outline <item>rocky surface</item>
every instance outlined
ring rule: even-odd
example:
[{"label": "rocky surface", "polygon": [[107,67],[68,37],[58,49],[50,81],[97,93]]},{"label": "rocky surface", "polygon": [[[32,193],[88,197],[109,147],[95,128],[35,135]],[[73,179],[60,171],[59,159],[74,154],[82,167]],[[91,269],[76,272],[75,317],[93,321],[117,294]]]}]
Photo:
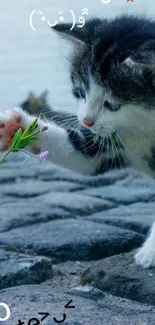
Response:
[{"label": "rocky surface", "polygon": [[[155,181],[131,169],[110,172],[97,177],[83,176],[58,168],[47,163],[43,164],[31,160],[23,160],[23,156],[17,155],[9,158],[0,166],[0,183],[1,187],[0,196],[1,209],[0,238],[0,301],[6,302],[9,306],[11,311],[11,317],[3,324],[16,325],[19,320],[29,325],[40,324],[51,325],[63,319],[62,315],[66,313],[66,319],[62,322],[67,325],[99,324],[114,325],[119,324],[153,325],[155,321],[155,291],[154,287],[155,275],[155,269],[145,270],[135,265],[134,260],[135,251],[142,243],[155,217]],[[75,309],[64,307],[71,299]],[[50,315],[41,321],[42,316],[39,312],[49,313]],[[0,307],[0,317],[6,312]]]},{"label": "rocky surface", "polygon": [[0,249],[0,289],[4,288],[23,284],[40,283],[48,279],[52,276],[52,265],[51,260],[44,257],[27,255],[25,254],[21,254],[11,251]]},{"label": "rocky surface", "polygon": [[[47,285],[33,286],[26,286],[16,287],[5,290],[1,290],[1,299],[9,304],[11,311],[11,316],[9,320],[5,322],[6,325],[19,324],[19,320],[21,320],[23,324],[40,324],[53,325],[59,322],[69,325],[97,325],[101,324],[104,325],[124,325],[128,324],[137,325],[154,325],[155,319],[155,308],[130,301],[120,298],[116,299],[108,294],[103,295],[97,290],[93,292],[91,287],[84,288],[81,292],[77,288],[73,290],[71,289],[51,289],[51,287]],[[71,301],[70,305],[76,308],[68,308],[64,307]],[[83,291],[87,293],[87,298],[82,295]],[[42,322],[40,320],[46,317]]]}]

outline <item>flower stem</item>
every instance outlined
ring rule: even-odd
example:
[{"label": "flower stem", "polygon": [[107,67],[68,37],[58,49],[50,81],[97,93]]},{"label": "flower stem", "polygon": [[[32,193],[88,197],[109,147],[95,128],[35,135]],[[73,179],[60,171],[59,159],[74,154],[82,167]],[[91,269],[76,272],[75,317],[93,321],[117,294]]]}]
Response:
[{"label": "flower stem", "polygon": [[40,133],[40,130],[39,130],[35,132],[23,137],[23,139],[26,139],[32,137],[30,136],[34,136]]},{"label": "flower stem", "polygon": [[38,158],[38,156],[31,153],[23,149],[21,149],[19,150],[33,157]]},{"label": "flower stem", "polygon": [[0,160],[0,163],[3,162],[3,161],[11,151],[13,146],[10,147],[10,148],[3,156]]},{"label": "flower stem", "polygon": [[32,136],[34,136],[38,134],[47,130],[48,128],[49,127],[45,126],[44,127],[40,129],[35,131],[35,132],[24,137],[22,138],[24,139],[28,138]]}]

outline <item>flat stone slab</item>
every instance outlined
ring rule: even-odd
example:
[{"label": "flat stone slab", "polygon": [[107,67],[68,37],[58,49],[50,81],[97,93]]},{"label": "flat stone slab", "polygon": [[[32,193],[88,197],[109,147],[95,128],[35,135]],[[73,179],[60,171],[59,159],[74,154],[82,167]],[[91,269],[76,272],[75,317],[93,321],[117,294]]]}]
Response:
[{"label": "flat stone slab", "polygon": [[41,202],[43,206],[56,207],[62,208],[63,209],[73,214],[74,218],[77,215],[87,215],[100,211],[113,208],[117,206],[115,203],[109,202],[111,201],[95,198],[93,198],[89,196],[84,195],[80,193],[73,193],[63,192],[65,193],[59,192],[51,192],[51,193],[43,195],[42,195],[38,198],[36,198],[36,202]]},{"label": "flat stone slab", "polygon": [[98,224],[91,221],[83,220],[77,219],[55,220],[45,223],[38,223],[38,224],[21,228],[17,228],[0,234],[0,244],[9,247],[13,247],[25,252],[28,252],[53,257],[61,261],[72,260],[94,260],[106,257],[110,255],[117,254],[125,251],[129,251],[138,246],[142,243],[143,239],[142,235],[132,231],[121,229],[111,226]]},{"label": "flat stone slab", "polygon": [[126,206],[121,205],[116,208],[104,211],[88,216],[88,220],[91,220],[98,223],[107,224],[119,227],[120,228],[129,229],[143,234],[147,234],[150,228],[155,220],[155,202],[150,202],[149,204],[147,203],[137,203]]},{"label": "flat stone slab", "polygon": [[84,186],[70,182],[66,182],[60,181],[58,182],[54,181],[48,182],[44,182],[40,180],[35,179],[34,181],[30,180],[25,180],[23,185],[23,181],[13,184],[7,184],[3,185],[3,196],[10,196],[16,198],[31,198],[39,196],[45,193],[54,192],[52,191],[66,192],[71,191],[80,190],[84,188]]},{"label": "flat stone slab", "polygon": [[[56,264],[52,263],[52,275],[53,275],[52,279],[48,279],[45,283],[49,285],[53,288],[61,288],[63,287],[68,289],[77,287],[80,283],[81,277],[84,272],[93,264],[93,261],[65,261],[67,262],[63,262]],[[92,286],[92,288],[94,292],[94,288]],[[100,291],[102,294],[103,296],[103,292]],[[80,286],[80,290],[81,292],[81,288]],[[91,299],[90,297],[89,295],[89,299]]]},{"label": "flat stone slab", "polygon": [[145,186],[150,184],[146,182],[142,186],[141,182],[140,184],[136,186],[131,183],[127,187],[126,183],[123,187],[123,183],[122,185],[116,184],[105,187],[101,186],[102,187],[87,189],[82,191],[84,196],[85,195],[89,195],[93,197],[96,197],[105,199],[109,200],[118,204],[131,204],[137,202],[149,202],[154,199],[155,199],[155,186]]},{"label": "flat stone slab", "polygon": [[93,263],[93,265],[85,272],[81,278],[81,284],[88,284],[93,286],[105,292],[107,292],[119,297],[126,298],[155,306],[155,268],[149,269],[144,269],[136,265],[134,261],[134,257],[135,251],[127,254],[125,253],[107,258]]},{"label": "flat stone slab", "polygon": [[[128,324],[137,325],[154,325],[155,319],[155,308],[145,305],[136,304],[128,300],[117,299],[107,296],[101,301],[95,301],[81,297],[71,292],[66,292],[65,290],[53,289],[49,286],[41,285],[29,285],[27,286],[23,286],[6,289],[0,291],[1,301],[7,303],[11,312],[10,319],[5,322],[5,325],[15,325],[19,324],[19,320],[25,324],[36,324],[53,325],[62,322],[66,325],[118,325],[124,325]],[[74,306],[76,308],[68,308],[64,307],[70,302],[70,306]],[[2,316],[6,316],[5,310]],[[41,320],[44,317],[46,317],[42,323]]]},{"label": "flat stone slab", "polygon": [[4,232],[17,228],[28,226],[33,224],[44,223],[48,222],[51,220],[60,219],[71,218],[71,214],[63,209],[59,208],[60,207],[51,208],[48,206],[44,205],[40,202],[36,202],[35,200],[26,204],[26,200],[19,200],[15,202],[13,201],[11,204],[10,202],[1,204],[1,214],[0,221],[1,219],[0,226],[0,232]]},{"label": "flat stone slab", "polygon": [[35,256],[17,253],[0,249],[0,289],[25,284],[37,284],[42,282],[52,277],[52,267],[51,260],[44,257],[39,256]]},{"label": "flat stone slab", "polygon": [[89,186],[104,186],[116,183],[118,181],[119,181],[123,180],[129,176],[133,175],[133,177],[138,177],[139,179],[139,173],[137,173],[134,169],[130,168],[129,170],[125,169],[118,170],[114,170],[107,172],[107,173],[96,176],[82,175],[63,168],[59,168],[55,167],[50,164],[46,164],[44,168],[38,168],[38,178],[44,181],[59,180],[67,181],[71,181],[77,183],[78,183]]},{"label": "flat stone slab", "polygon": [[0,174],[0,182],[1,186],[5,184],[11,184],[15,183],[18,179],[26,180],[30,179],[37,178],[37,171],[33,168],[29,168],[20,164],[16,163],[18,164],[11,164],[8,166],[7,164],[3,164],[5,165],[5,169],[1,163]]}]

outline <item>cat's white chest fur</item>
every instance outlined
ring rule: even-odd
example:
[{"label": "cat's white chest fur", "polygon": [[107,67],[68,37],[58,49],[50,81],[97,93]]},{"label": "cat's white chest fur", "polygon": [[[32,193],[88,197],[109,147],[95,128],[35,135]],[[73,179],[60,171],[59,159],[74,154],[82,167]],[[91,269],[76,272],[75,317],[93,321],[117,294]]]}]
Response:
[{"label": "cat's white chest fur", "polygon": [[155,176],[155,171],[152,170],[149,166],[149,160],[151,161],[152,158],[151,149],[155,143],[152,138],[147,136],[140,132],[139,134],[138,134],[134,132],[131,134],[126,135],[124,141],[126,154],[133,167],[134,167],[138,170],[148,174],[153,177]]},{"label": "cat's white chest fur", "polygon": [[119,136],[123,141],[125,149],[126,154],[133,167],[137,169],[154,177],[155,176],[155,172],[149,167],[149,163],[152,159],[152,153],[151,149],[155,146],[155,113],[153,109],[149,109],[145,107],[130,105],[123,108],[121,113],[122,115],[122,120],[124,125],[120,124],[117,128]]}]

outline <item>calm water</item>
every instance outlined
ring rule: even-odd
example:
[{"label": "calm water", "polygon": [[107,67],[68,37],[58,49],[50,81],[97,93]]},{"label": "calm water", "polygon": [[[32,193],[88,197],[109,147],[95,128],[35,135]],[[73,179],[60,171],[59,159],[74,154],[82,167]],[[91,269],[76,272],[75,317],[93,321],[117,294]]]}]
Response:
[{"label": "calm water", "polygon": [[58,18],[61,10],[64,17],[64,21],[72,21],[70,9],[74,11],[77,21],[80,16],[83,8],[87,8],[89,13],[89,17],[96,15],[102,17],[106,16],[110,17],[122,12],[135,13],[147,13],[155,17],[155,0],[134,0],[134,3],[123,0],[113,0],[108,4],[101,3],[101,0],[73,0],[21,0],[12,1],[10,0],[0,0],[0,14],[1,16],[0,23],[0,99],[1,103],[0,108],[2,110],[16,105],[22,101],[30,90],[34,90],[38,94],[45,89],[49,89],[49,103],[56,109],[70,110],[75,111],[76,107],[76,103],[72,97],[70,90],[70,86],[67,57],[70,50],[69,46],[55,35],[49,27],[46,20],[45,22],[41,21],[38,12],[34,13],[33,23],[36,29],[34,33],[29,24],[29,17],[31,12],[35,9],[41,10],[46,18],[52,23]]}]

